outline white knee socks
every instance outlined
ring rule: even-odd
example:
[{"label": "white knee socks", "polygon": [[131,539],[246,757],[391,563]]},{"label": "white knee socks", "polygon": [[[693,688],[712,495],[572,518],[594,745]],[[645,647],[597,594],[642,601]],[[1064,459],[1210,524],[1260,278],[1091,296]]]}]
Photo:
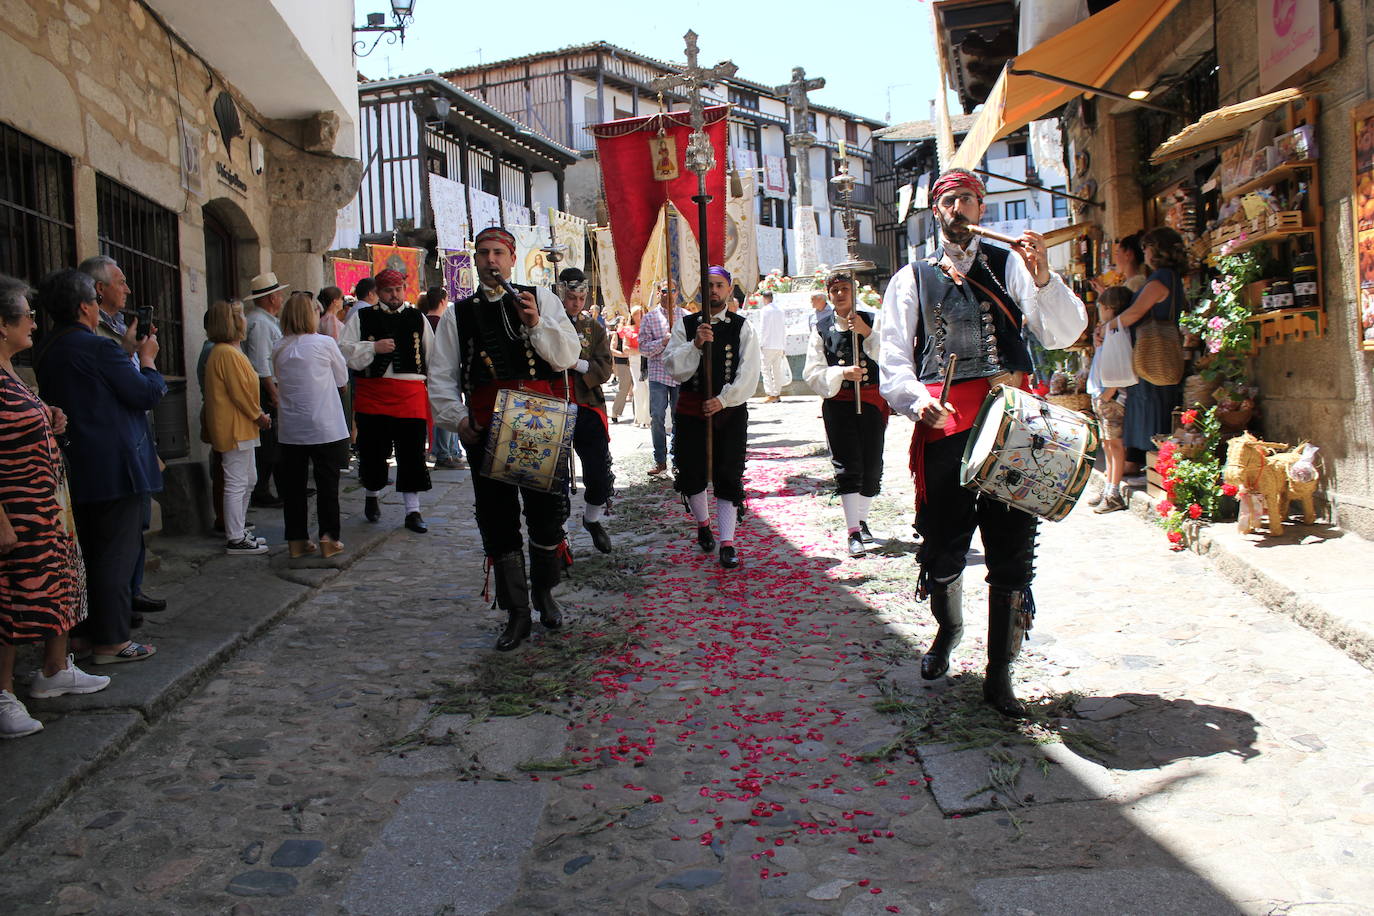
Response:
[{"label": "white knee socks", "polygon": [[859,520],[866,523],[869,517],[870,510],[874,497],[859,495]]},{"label": "white knee socks", "polygon": [[737,507],[733,502],[717,498],[716,503],[718,534],[718,539],[723,544],[733,543],[737,520]]},{"label": "white knee socks", "polygon": [[420,498],[418,492],[406,492],[402,494],[404,502],[404,508],[406,513],[419,512],[420,508]]},{"label": "white knee socks", "polygon": [[709,514],[707,493],[704,491],[688,496],[688,501],[692,514],[698,525],[705,525],[709,523],[710,518]]},{"label": "white knee socks", "polygon": [[862,502],[863,498],[859,493],[843,493],[840,497],[845,517],[847,532],[854,532],[859,530],[860,524],[864,517]]},{"label": "white knee socks", "polygon": [[584,505],[584,522],[597,522],[604,516],[604,505],[595,505],[588,503]]}]

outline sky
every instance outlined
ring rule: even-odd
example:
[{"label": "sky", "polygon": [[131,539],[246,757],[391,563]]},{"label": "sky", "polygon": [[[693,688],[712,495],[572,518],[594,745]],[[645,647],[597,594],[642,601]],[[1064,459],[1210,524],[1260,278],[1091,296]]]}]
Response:
[{"label": "sky", "polygon": [[[698,32],[702,64],[709,66],[728,58],[738,66],[740,77],[770,86],[789,82],[793,67],[805,67],[808,78],[824,77],[828,85],[810,94],[811,101],[891,123],[928,118],[937,83],[929,4],[915,0],[871,0],[851,7],[841,3],[804,0],[784,4],[773,0],[680,0],[662,5],[641,0],[596,0],[584,4],[538,0],[521,4],[473,3],[468,0],[415,0],[415,19],[402,45],[382,43],[367,57],[358,59],[358,69],[369,78],[406,75],[432,69],[436,72],[602,40],[657,59],[680,62],[685,58],[683,36],[688,29]],[[355,0],[356,23],[361,24],[368,12],[386,12],[390,24],[390,0]],[[951,92],[951,112],[959,110]]]}]

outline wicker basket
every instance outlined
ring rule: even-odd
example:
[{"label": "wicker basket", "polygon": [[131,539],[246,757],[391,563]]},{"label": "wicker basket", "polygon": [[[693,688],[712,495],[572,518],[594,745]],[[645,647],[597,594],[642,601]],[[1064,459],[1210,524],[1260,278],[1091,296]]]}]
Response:
[{"label": "wicker basket", "polygon": [[1190,408],[1195,406],[1204,409],[1214,405],[1213,391],[1215,387],[1215,382],[1209,382],[1200,375],[1187,376],[1183,384],[1183,397],[1182,402],[1184,406]]},{"label": "wicker basket", "polygon": [[1080,412],[1088,412],[1091,407],[1091,397],[1085,393],[1067,393],[1069,394],[1047,395],[1044,399],[1053,405]]}]

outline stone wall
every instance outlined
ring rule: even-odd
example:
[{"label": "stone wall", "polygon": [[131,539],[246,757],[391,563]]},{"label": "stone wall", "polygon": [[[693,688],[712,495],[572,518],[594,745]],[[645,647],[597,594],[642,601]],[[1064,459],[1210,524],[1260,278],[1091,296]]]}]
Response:
[{"label": "stone wall", "polygon": [[[4,60],[4,91],[0,93],[0,120],[73,158],[76,260],[97,254],[96,175],[101,172],[178,215],[185,359],[188,377],[187,421],[194,452],[184,463],[202,462],[207,456],[197,434],[201,396],[192,370],[204,339],[203,318],[207,306],[203,209],[208,206],[238,235],[238,289],[246,294],[250,277],[269,269],[294,288],[318,289],[323,283],[323,254],[333,234],[337,209],[353,195],[361,169],[360,163],[331,154],[330,113],[296,122],[269,122],[258,115],[252,103],[170,36],[138,0],[0,0],[0,60]],[[223,138],[211,106],[225,90],[234,98],[244,133],[242,137]],[[180,122],[187,125],[200,160],[199,181],[182,183]],[[163,517],[193,527],[202,512],[167,507]],[[250,142],[263,145],[263,168],[259,173],[250,161]]]}]

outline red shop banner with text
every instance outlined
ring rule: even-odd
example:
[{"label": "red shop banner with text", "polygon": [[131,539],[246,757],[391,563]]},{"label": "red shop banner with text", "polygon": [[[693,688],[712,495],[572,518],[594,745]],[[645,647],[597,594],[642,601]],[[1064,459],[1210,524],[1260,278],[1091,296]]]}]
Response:
[{"label": "red shop banner with text", "polygon": [[[630,298],[639,274],[641,261],[665,201],[671,200],[689,227],[699,235],[697,204],[692,199],[698,192],[697,175],[687,169],[685,158],[691,130],[690,112],[682,111],[611,121],[586,128],[596,139],[618,270],[626,300]],[[706,208],[709,263],[723,265],[725,245],[726,190],[725,175],[726,151],[726,117],[730,106],[712,106],[704,109],[705,131],[714,151],[716,167],[706,174],[706,193],[712,197]]]}]

